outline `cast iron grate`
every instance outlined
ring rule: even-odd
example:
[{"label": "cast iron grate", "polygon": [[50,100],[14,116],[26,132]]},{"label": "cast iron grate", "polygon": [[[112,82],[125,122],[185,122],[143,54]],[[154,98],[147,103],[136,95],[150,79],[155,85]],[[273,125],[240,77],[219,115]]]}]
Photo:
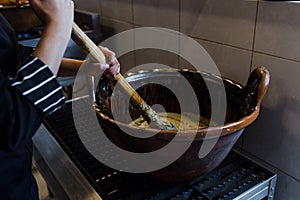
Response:
[{"label": "cast iron grate", "polygon": [[[44,120],[44,124],[62,147],[104,200],[137,200],[141,199],[154,200],[228,200],[233,199],[262,181],[269,179],[273,174],[251,161],[245,158],[233,150],[219,166],[209,173],[188,182],[173,184],[175,183],[163,183],[151,179],[144,174],[132,174],[117,171],[106,166],[95,159],[86,149],[83,145],[78,135],[74,124],[72,112],[72,104],[68,103],[65,107],[55,112]],[[93,127],[89,126],[89,120],[84,114],[84,108],[82,108],[82,122],[85,126],[87,131],[92,131]]]}]

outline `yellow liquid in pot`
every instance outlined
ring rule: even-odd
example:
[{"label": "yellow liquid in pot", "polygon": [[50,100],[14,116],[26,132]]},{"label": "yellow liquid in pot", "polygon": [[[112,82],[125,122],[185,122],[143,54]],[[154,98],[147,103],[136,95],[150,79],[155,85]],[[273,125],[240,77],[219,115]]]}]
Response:
[{"label": "yellow liquid in pot", "polygon": [[[162,119],[166,119],[174,125],[177,130],[191,130],[207,128],[210,124],[210,120],[207,118],[195,114],[189,113],[184,113],[180,114],[176,113],[171,113],[167,112],[169,113],[157,113]],[[147,128],[152,127],[150,128],[155,128],[155,125],[150,124],[141,116],[129,124],[129,125],[136,126],[143,128]],[[212,125],[216,125],[213,122]]]}]

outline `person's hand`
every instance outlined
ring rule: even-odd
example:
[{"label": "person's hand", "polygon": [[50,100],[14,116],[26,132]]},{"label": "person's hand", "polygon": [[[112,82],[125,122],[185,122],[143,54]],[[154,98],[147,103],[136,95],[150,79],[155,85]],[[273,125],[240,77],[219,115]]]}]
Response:
[{"label": "person's hand", "polygon": [[72,27],[74,8],[74,4],[72,0],[30,0],[30,2],[31,6],[37,15],[44,23],[48,24],[52,24],[53,23],[57,28],[57,32],[61,29],[68,31],[67,34],[71,33]]},{"label": "person's hand", "polygon": [[98,46],[99,48],[107,58],[107,63],[91,63],[93,62],[89,59],[85,61],[84,61],[83,65],[89,66],[88,67],[88,72],[91,73],[96,73],[97,69],[100,69],[101,71],[105,71],[104,74],[107,75],[109,75],[108,74],[113,76],[119,74],[120,72],[120,65],[116,57],[116,54],[107,48],[106,47]]},{"label": "person's hand", "polygon": [[[116,57],[116,54],[107,48],[105,47],[99,46],[100,49],[107,58],[107,65],[103,66],[102,64],[102,67],[105,67],[107,72],[112,75],[116,75],[120,73],[120,65]],[[101,65],[100,68],[101,70]]]}]

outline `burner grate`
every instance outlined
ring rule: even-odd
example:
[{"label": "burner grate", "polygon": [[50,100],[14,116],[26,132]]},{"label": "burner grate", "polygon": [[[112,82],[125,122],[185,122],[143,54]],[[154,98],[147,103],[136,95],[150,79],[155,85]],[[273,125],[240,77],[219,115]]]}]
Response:
[{"label": "burner grate", "polygon": [[[44,120],[44,124],[53,136],[97,191],[103,200],[137,200],[141,199],[154,200],[230,200],[236,198],[256,185],[270,179],[274,174],[237,153],[233,150],[220,165],[211,172],[188,182],[180,183],[179,184],[158,182],[147,177],[147,174],[132,174],[117,171],[106,166],[95,159],[85,148],[81,142],[76,130],[72,116],[72,104],[68,103],[65,107],[49,116]],[[84,108],[82,111],[82,122],[86,127],[86,131],[90,131],[94,128],[89,126],[89,122],[84,115]]]}]

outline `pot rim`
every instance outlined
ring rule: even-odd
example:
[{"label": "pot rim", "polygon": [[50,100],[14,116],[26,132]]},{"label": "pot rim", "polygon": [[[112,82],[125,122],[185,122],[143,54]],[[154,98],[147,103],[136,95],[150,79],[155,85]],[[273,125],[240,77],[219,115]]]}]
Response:
[{"label": "pot rim", "polygon": [[[198,138],[200,139],[205,137],[207,139],[212,138],[221,137],[242,129],[246,127],[252,123],[258,116],[260,109],[260,104],[256,105],[251,113],[237,120],[237,121],[225,123],[224,125],[219,125],[211,127],[194,130],[161,130],[153,128],[143,128],[130,125],[113,119],[101,112],[97,104],[98,103],[94,103],[94,108],[96,112],[102,119],[120,127],[128,128],[133,130],[140,131],[147,130],[147,132],[158,133],[163,137],[167,136],[168,137],[173,137],[180,132],[184,138],[188,138],[194,136],[196,130],[196,139]],[[130,80],[131,77],[135,75],[139,76],[140,73],[142,79],[142,74],[145,74],[145,72],[151,72],[155,73],[162,72],[184,72],[201,73],[201,75],[208,76],[220,79],[224,81],[228,81],[232,84],[240,88],[241,90],[245,88],[239,83],[230,79],[218,76],[214,74],[187,69],[182,69],[168,68],[166,69],[142,70],[135,72],[130,72],[126,78]],[[136,79],[134,80],[139,80],[139,77]],[[221,130],[221,135],[219,134]]]},{"label": "pot rim", "polygon": [[[163,137],[166,136],[170,136],[174,137],[179,132],[184,137],[188,138],[192,137],[195,133],[196,130],[196,138],[203,138],[205,137],[206,139],[219,137],[219,136],[224,136],[245,128],[250,125],[253,121],[255,121],[259,113],[260,107],[261,106],[257,106],[254,111],[250,114],[244,117],[243,117],[236,121],[227,123],[222,126],[221,125],[195,130],[161,130],[153,128],[143,128],[135,126],[132,126],[119,121],[114,120],[101,112],[98,107],[99,106],[94,106],[96,113],[104,120],[108,121],[108,122],[120,127],[123,127],[139,131],[147,130],[149,132],[158,133],[162,135]],[[220,131],[221,131],[221,135],[220,135]]]}]

